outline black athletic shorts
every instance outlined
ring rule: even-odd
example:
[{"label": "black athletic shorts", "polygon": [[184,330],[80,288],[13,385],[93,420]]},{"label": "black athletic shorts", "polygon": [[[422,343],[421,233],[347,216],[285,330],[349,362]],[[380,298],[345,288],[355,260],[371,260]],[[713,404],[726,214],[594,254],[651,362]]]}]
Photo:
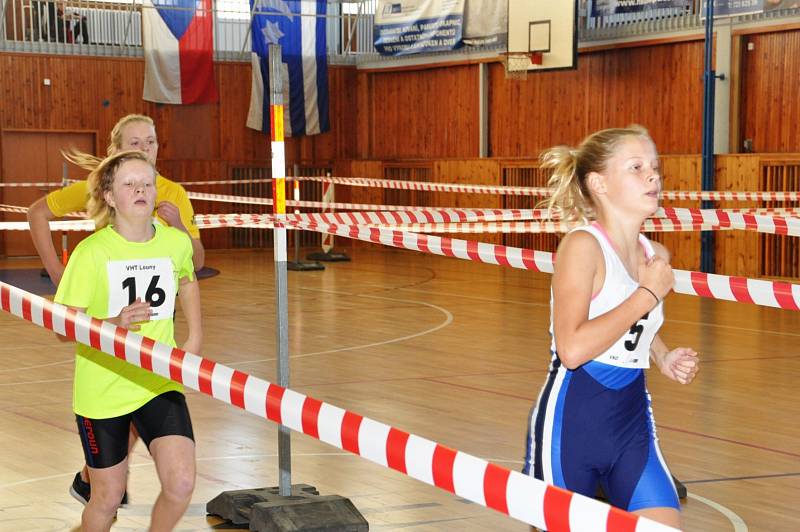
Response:
[{"label": "black athletic shorts", "polygon": [[171,435],[184,436],[194,441],[191,421],[184,395],[175,391],[170,391],[156,397],[135,411],[118,417],[99,419],[86,418],[76,414],[76,419],[87,465],[92,468],[107,468],[122,462],[128,454],[128,448],[130,425],[134,424],[141,438],[149,449],[151,441],[159,437]]}]

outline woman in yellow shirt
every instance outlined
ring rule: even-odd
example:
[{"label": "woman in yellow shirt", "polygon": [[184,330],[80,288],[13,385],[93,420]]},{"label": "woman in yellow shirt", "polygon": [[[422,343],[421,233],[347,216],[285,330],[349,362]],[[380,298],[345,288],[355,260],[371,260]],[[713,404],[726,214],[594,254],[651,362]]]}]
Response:
[{"label": "woman in yellow shirt", "polygon": [[[88,196],[87,181],[81,181],[53,192],[35,202],[29,207],[28,216],[33,242],[40,257],[53,283],[57,286],[64,271],[64,267],[54,247],[48,221],[85,209]],[[204,263],[205,253],[197,226],[193,222],[194,213],[186,192],[181,185],[158,174],[156,181],[156,217],[167,225],[178,229],[190,235],[193,251],[193,259],[195,270],[201,269]],[[151,118],[143,115],[131,114],[120,119],[112,129],[110,141],[107,151],[108,155],[125,150],[139,150],[145,153],[149,161],[155,166],[158,152],[158,143],[155,126]]]}]

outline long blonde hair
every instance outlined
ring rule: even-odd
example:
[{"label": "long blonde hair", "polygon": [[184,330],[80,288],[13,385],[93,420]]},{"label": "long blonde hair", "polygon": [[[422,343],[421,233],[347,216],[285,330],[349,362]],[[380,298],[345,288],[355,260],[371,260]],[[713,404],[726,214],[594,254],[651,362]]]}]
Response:
[{"label": "long blonde hair", "polygon": [[565,146],[557,146],[543,152],[540,158],[542,167],[555,169],[548,182],[551,197],[543,203],[549,210],[551,216],[559,218],[569,223],[586,223],[596,217],[596,208],[586,182],[587,175],[593,172],[601,173],[606,170],[608,161],[613,155],[619,143],[626,138],[633,137],[644,138],[652,142],[649,132],[643,127],[638,125],[631,125],[625,128],[611,128],[598,131],[586,137],[576,149]]},{"label": "long blonde hair", "polygon": [[101,229],[114,220],[115,210],[106,202],[105,193],[111,190],[117,173],[122,164],[128,161],[135,160],[143,161],[152,169],[154,180],[156,176],[156,170],[143,152],[136,150],[117,152],[97,162],[87,178],[88,193],[87,212],[90,218],[95,221],[96,229]]},{"label": "long blonde hair", "polygon": [[138,114],[130,114],[121,118],[115,125],[110,134],[110,142],[107,148],[107,155],[111,155],[115,151],[120,150],[122,146],[122,129],[129,124],[137,122],[143,122],[155,128],[154,122],[149,116]]},{"label": "long blonde hair", "polygon": [[[110,142],[107,148],[107,157],[122,149],[122,131],[124,127],[132,123],[141,122],[148,124],[155,127],[153,120],[148,116],[137,114],[129,114],[118,120],[110,134]],[[80,167],[90,171],[94,170],[104,159],[101,157],[86,153],[71,148],[68,150],[61,150],[62,155],[70,162]]]}]

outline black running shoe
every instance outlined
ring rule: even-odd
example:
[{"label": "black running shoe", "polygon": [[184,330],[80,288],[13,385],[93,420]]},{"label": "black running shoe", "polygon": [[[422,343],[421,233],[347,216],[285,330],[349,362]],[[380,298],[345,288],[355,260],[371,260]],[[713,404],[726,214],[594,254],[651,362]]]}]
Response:
[{"label": "black running shoe", "polygon": [[[91,484],[83,481],[78,471],[75,476],[69,490],[70,495],[84,505],[87,504],[91,496]],[[126,506],[128,503],[128,495],[126,491],[123,495],[120,506]]]},{"label": "black running shoe", "polygon": [[81,479],[80,472],[77,472],[69,489],[70,495],[84,505],[88,504],[91,494],[91,487],[89,483],[85,482]]}]

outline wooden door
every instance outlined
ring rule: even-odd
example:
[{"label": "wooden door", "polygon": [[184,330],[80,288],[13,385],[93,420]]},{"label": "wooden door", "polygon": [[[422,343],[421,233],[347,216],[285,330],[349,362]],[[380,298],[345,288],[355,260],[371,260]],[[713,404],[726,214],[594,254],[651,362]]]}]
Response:
[{"label": "wooden door", "polygon": [[[61,183],[64,175],[71,179],[81,179],[85,177],[85,171],[72,165],[66,165],[60,150],[73,148],[90,153],[96,153],[96,132],[63,132],[4,130],[0,134],[0,181],[7,183]],[[56,187],[0,187],[0,203],[10,205],[26,207]],[[35,256],[36,252],[29,235],[27,231],[2,231],[2,246],[0,252],[9,257]],[[26,219],[25,214],[2,213],[2,221],[21,221]],[[73,249],[79,240],[87,235],[84,233],[70,233],[69,238],[69,249]],[[57,251],[62,248],[61,233],[53,233]]]}]

